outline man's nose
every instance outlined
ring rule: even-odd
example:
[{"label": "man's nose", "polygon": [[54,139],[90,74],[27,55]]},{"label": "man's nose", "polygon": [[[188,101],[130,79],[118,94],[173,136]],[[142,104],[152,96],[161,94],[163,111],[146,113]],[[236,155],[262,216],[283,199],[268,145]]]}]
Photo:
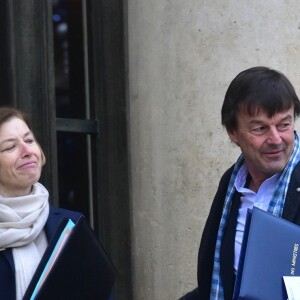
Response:
[{"label": "man's nose", "polygon": [[277,129],[276,127],[272,127],[269,129],[268,136],[268,142],[271,144],[277,144],[281,143],[282,139],[281,138],[280,133]]}]

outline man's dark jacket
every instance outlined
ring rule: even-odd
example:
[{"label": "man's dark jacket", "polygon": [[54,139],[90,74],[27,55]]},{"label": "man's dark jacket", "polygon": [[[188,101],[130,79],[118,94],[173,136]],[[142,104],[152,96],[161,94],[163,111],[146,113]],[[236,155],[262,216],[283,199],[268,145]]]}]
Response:
[{"label": "man's dark jacket", "polygon": [[[15,270],[14,263],[13,259],[12,250],[9,248],[0,252],[0,299],[7,300],[16,300],[16,293]],[[70,219],[74,222],[76,222],[82,214],[75,212],[59,208],[50,207],[49,217],[48,218],[44,228],[45,232],[48,242],[50,241],[59,226],[60,222],[64,219]]]},{"label": "man's dark jacket", "polygon": [[[231,175],[233,170],[233,166],[225,172],[220,181],[218,189],[212,204],[211,208],[202,236],[198,256],[198,267],[197,271],[198,285],[196,289],[182,297],[181,299],[188,300],[194,300],[198,299],[205,300],[210,300],[210,294],[212,273],[216,240],[227,189]],[[283,211],[282,218],[294,223],[300,225],[300,161],[294,169],[289,184]],[[226,259],[222,259],[222,252],[221,255],[221,260],[220,264],[222,280],[224,283],[225,300],[232,300],[233,287],[230,282],[232,278],[232,270],[227,270],[224,266],[228,261],[233,262],[233,258],[234,252],[232,251],[228,260]],[[234,196],[233,201],[240,201],[240,196],[237,191]]]}]

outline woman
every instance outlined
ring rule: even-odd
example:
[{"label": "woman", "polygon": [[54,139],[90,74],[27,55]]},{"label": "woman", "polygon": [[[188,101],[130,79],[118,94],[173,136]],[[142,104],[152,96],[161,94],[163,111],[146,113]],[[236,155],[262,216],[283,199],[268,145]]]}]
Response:
[{"label": "woman", "polygon": [[45,157],[41,148],[36,140],[26,116],[16,109],[7,107],[0,107],[0,250],[0,299],[13,300],[22,298],[50,240],[54,234],[61,220],[68,218],[76,222],[82,214],[49,206],[47,189],[39,181],[42,168],[45,163]]}]

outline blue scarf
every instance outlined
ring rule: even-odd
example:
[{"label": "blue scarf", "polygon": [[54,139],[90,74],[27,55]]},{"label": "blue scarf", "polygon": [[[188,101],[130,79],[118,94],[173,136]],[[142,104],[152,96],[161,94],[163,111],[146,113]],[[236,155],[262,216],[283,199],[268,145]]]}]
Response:
[{"label": "blue scarf", "polygon": [[[214,262],[212,278],[212,282],[210,300],[224,300],[224,294],[222,281],[220,275],[220,251],[222,240],[230,211],[232,199],[235,192],[235,185],[234,185],[238,172],[240,168],[244,162],[244,158],[242,154],[235,164],[233,172],[230,179],[229,184],[226,195],[221,219],[219,227],[218,232],[215,250]],[[268,209],[269,212],[276,216],[280,217],[282,213],[288,186],[293,169],[300,160],[300,147],[299,136],[295,131],[295,146],[293,152],[289,161],[284,169],[281,174],[279,178],[278,184],[272,196]]]}]

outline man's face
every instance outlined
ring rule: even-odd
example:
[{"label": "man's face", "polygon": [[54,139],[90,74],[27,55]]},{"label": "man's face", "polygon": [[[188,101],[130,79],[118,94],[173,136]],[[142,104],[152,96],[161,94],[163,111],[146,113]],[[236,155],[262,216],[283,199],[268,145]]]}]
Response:
[{"label": "man's face", "polygon": [[239,112],[237,119],[237,129],[228,133],[231,139],[234,143],[238,144],[245,158],[245,161],[252,179],[257,182],[261,182],[278,172],[282,171],[289,160],[289,159],[294,148],[294,108],[292,107],[286,111],[275,114],[274,116],[270,118],[265,114],[263,110],[258,110],[256,115],[252,116],[244,111]]}]

